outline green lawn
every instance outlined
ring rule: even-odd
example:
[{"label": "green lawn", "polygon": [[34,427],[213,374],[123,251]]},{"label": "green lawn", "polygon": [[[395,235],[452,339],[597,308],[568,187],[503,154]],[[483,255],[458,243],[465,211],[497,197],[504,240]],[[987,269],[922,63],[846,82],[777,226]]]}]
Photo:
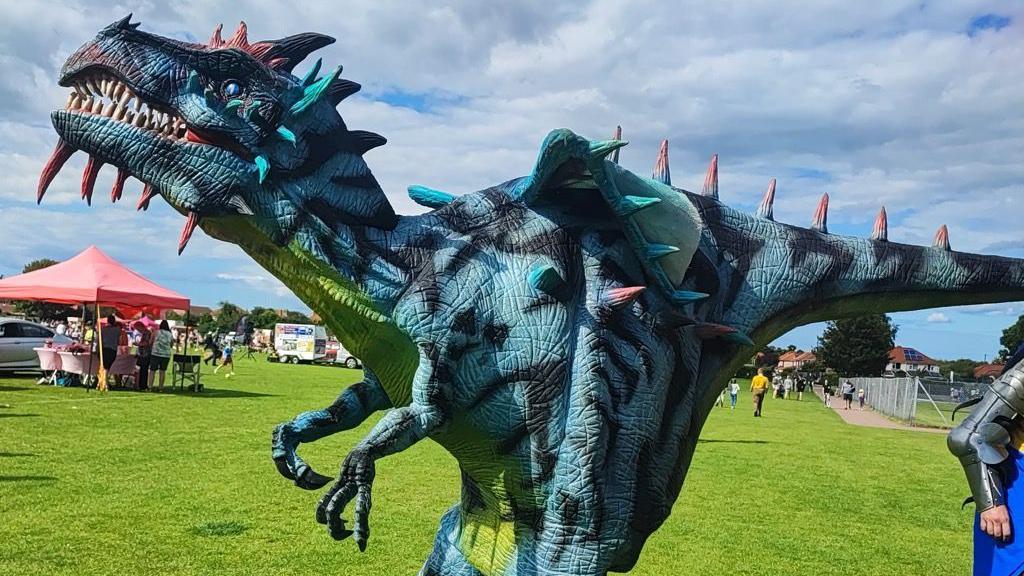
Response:
[{"label": "green lawn", "polygon": [[[918,401],[915,414],[914,425],[919,426],[925,426],[941,428],[951,428],[963,420],[971,412],[972,406],[957,412],[955,422],[952,414],[953,410],[957,405],[957,403],[947,402],[936,402],[935,405],[927,401]],[[941,417],[936,407],[943,413]]]},{"label": "green lawn", "polygon": [[[370,541],[366,554],[359,554],[353,541],[334,543],[312,517],[318,494],[301,491],[277,475],[268,454],[272,426],[304,410],[328,404],[342,387],[359,379],[359,371],[315,366],[289,366],[239,360],[237,379],[207,376],[207,392],[198,396],[92,392],[37,386],[31,378],[0,378],[0,574],[23,575],[235,575],[414,575],[429,551],[440,515],[457,499],[459,474],[453,458],[428,441],[378,464]],[[737,412],[717,407],[706,427],[685,486],[671,519],[649,542],[634,574],[901,575],[968,574],[971,512],[958,508],[967,490],[958,466],[946,451],[943,435],[848,427],[817,401],[767,400],[764,419],[752,419],[746,395]],[[305,447],[303,454],[324,473],[333,473],[349,448],[369,429],[370,424]]]}]

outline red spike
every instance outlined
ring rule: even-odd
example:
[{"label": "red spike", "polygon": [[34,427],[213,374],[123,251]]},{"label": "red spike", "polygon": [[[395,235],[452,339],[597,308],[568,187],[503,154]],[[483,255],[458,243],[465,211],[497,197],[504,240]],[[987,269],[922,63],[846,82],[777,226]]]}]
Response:
[{"label": "red spike", "polygon": [[87,164],[83,173],[82,181],[81,194],[82,198],[86,199],[88,204],[91,206],[91,200],[95,183],[99,170],[103,166],[103,162],[90,155]]},{"label": "red spike", "polygon": [[247,31],[247,27],[246,22],[242,21],[231,38],[226,41],[225,46],[230,47],[236,47],[244,50],[248,48]]},{"label": "red spike", "polygon": [[224,40],[222,38],[222,34],[223,24],[218,24],[215,30],[208,43],[209,48],[219,48],[224,45]]},{"label": "red spike", "polygon": [[117,174],[111,191],[111,201],[116,202],[121,199],[123,191],[124,184],[129,176],[129,172],[123,168],[118,168]]},{"label": "red spike", "polygon": [[656,161],[656,163],[652,177],[655,180],[667,185],[671,185],[671,181],[668,152],[669,142],[666,138],[661,143]]},{"label": "red spike", "polygon": [[695,328],[695,335],[699,338],[705,340],[718,338],[737,331],[735,328],[719,324],[707,323],[700,323]]},{"label": "red spike", "polygon": [[[622,129],[621,125],[617,125],[615,131],[613,135],[613,139],[617,140],[621,140],[622,136]],[[614,163],[618,163],[619,159],[619,155],[620,149],[613,150],[613,152],[610,160]]]},{"label": "red spike", "polygon": [[887,214],[884,206],[883,206],[877,216],[873,228],[871,239],[879,241],[888,241],[887,232],[888,225],[887,222]]},{"label": "red spike", "polygon": [[829,200],[829,196],[826,192],[821,198],[814,213],[811,229],[824,233],[828,233],[827,226],[827,217]]},{"label": "red spike", "polygon": [[604,300],[605,304],[614,309],[618,309],[630,304],[647,288],[643,286],[631,286],[611,289],[606,292]]},{"label": "red spike", "polygon": [[41,174],[37,189],[37,204],[40,203],[49,185],[68,159],[72,156],[76,149],[67,144],[63,139],[59,139],[57,144]]},{"label": "red spike", "polygon": [[773,220],[773,207],[776,191],[776,179],[772,178],[769,183],[768,187],[758,208],[757,214],[758,216],[769,220]]},{"label": "red spike", "polygon": [[714,154],[711,159],[706,175],[703,187],[703,195],[712,197],[717,199],[719,197],[718,176],[718,154]]},{"label": "red spike", "polygon": [[150,201],[157,193],[156,189],[152,185],[147,183],[144,187],[142,194],[137,204],[137,210],[148,210]]},{"label": "red spike", "polygon": [[186,222],[179,239],[178,250],[178,255],[181,255],[198,224],[199,220],[198,215],[194,212],[190,211],[187,217]]},{"label": "red spike", "polygon": [[276,57],[278,58],[273,58],[266,62],[267,66],[272,69],[276,69],[280,66],[282,66],[290,62],[290,59],[286,57]]},{"label": "red spike", "polygon": [[936,233],[933,243],[933,247],[939,248],[947,251],[951,250],[947,226],[943,224]]}]

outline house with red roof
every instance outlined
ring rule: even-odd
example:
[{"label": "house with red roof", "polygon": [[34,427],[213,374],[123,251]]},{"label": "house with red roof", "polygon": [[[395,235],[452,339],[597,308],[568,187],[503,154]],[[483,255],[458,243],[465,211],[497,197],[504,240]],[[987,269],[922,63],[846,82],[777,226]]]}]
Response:
[{"label": "house with red roof", "polygon": [[805,364],[811,362],[816,362],[817,358],[813,352],[807,352],[800,350],[792,350],[786,352],[779,356],[777,368],[781,370],[788,369],[794,369],[798,370],[802,369]]},{"label": "house with red roof", "polygon": [[940,374],[940,368],[938,362],[915,349],[911,347],[898,346],[889,351],[889,362],[886,367],[886,371],[893,372],[926,372],[936,374]]}]

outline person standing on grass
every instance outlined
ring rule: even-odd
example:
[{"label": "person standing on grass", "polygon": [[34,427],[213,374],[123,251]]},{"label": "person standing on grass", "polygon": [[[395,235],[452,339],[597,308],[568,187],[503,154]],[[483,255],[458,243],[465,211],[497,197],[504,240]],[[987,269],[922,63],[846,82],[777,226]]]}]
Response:
[{"label": "person standing on grass", "polygon": [[754,406],[754,417],[761,417],[764,398],[770,385],[768,378],[763,375],[764,368],[759,368],[756,374],[751,381],[751,389]]},{"label": "person standing on grass", "polygon": [[217,346],[214,339],[213,332],[208,332],[203,341],[203,348],[205,352],[203,360],[203,363],[209,365],[211,361],[216,367],[219,354]]},{"label": "person standing on grass", "polygon": [[[154,336],[150,361],[150,383],[155,384],[157,380],[155,375],[159,372],[159,392],[163,392],[164,388],[166,371],[171,356],[174,339],[173,335],[166,320],[161,320],[159,327]],[[150,386],[155,390],[155,386]]]},{"label": "person standing on grass", "polygon": [[791,391],[794,387],[794,383],[792,375],[787,375],[783,382],[783,399],[790,399]]},{"label": "person standing on grass", "polygon": [[841,392],[845,405],[844,409],[848,410],[852,407],[853,395],[855,390],[854,386],[849,380],[845,380],[841,388]]},{"label": "person standing on grass", "polygon": [[134,328],[136,332],[134,343],[137,349],[136,358],[136,363],[139,369],[136,378],[136,390],[146,390],[148,387],[148,379],[153,337],[151,332],[142,321],[135,321]]},{"label": "person standing on grass", "polygon": [[118,348],[122,335],[121,328],[115,316],[112,314],[106,318],[106,325],[101,327],[100,334],[102,349],[102,360],[104,371],[108,373],[116,358]]},{"label": "person standing on grass", "polygon": [[732,378],[728,386],[728,390],[730,397],[730,402],[731,410],[735,410],[740,389],[740,387],[736,378]]},{"label": "person standing on grass", "polygon": [[797,387],[797,400],[802,402],[802,397],[807,384],[807,379],[803,376],[798,376],[796,385]]},{"label": "person standing on grass", "polygon": [[221,363],[214,370],[214,374],[217,374],[220,369],[228,365],[230,372],[224,377],[229,378],[235,375],[234,370],[232,341],[226,340],[222,352]]}]

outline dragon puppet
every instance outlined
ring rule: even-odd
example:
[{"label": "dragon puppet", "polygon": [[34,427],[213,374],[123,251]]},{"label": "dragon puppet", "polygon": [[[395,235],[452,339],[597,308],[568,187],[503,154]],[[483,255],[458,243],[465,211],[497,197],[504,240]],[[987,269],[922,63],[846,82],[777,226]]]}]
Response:
[{"label": "dragon puppet", "polygon": [[457,458],[461,471],[461,499],[443,517],[423,575],[601,574],[632,569],[650,535],[666,520],[680,492],[703,424],[722,387],[757,348],[800,324],[871,313],[1024,299],[1024,260],[952,252],[944,226],[930,248],[889,242],[884,208],[869,239],[828,234],[828,196],[822,198],[808,229],[773,221],[774,179],[753,216],[719,202],[717,158],[713,158],[701,194],[671,187],[667,143],[663,143],[652,179],[634,174],[616,164],[621,139],[591,141],[563,128],[545,137],[532,173],[461,197],[417,185],[409,188],[410,197],[433,210],[414,216],[396,215],[362,155],[386,140],[375,133],[349,129],[335,107],[361,87],[316,63],[302,75],[292,73],[299,62],[334,39],[313,32],[250,44],[244,24],[227,40],[219,28],[205,45],[145,33],[127,17],[106,28],[66,60],[58,83],[71,91],[65,107],[51,114],[59,141],[40,178],[38,200],[67,159],[78,150],[89,156],[80,191],[90,201],[101,165],[117,167],[112,199],[117,200],[129,175],[145,183],[140,208],[158,194],[185,218],[179,253],[198,226],[212,237],[236,244],[307,303],[366,367],[365,376],[327,407],[300,415],[273,431],[272,456],[280,472],[303,488],[317,489],[331,482],[298,457],[299,445],[354,427],[379,411],[384,414],[343,461],[339,475],[318,503],[315,516],[336,540],[352,537],[361,550],[367,545],[375,462],[430,437]]}]

